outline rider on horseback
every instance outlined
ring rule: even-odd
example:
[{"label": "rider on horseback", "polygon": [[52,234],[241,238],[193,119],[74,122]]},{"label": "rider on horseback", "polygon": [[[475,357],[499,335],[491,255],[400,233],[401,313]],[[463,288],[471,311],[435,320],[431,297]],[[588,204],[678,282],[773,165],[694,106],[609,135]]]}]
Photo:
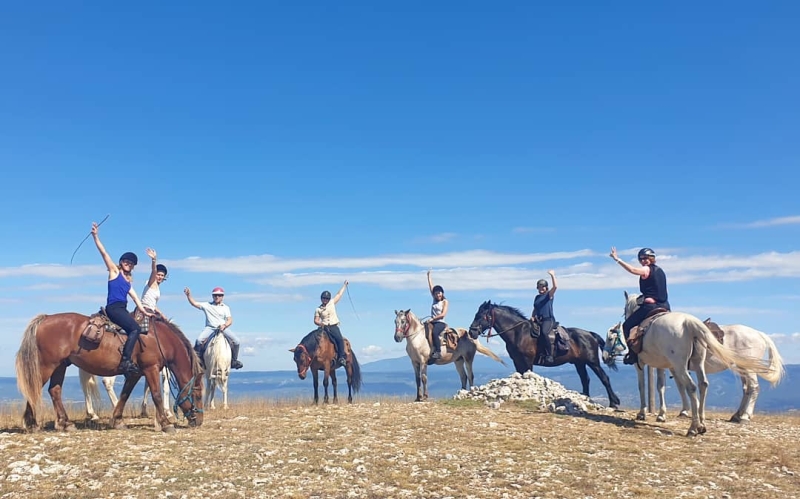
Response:
[{"label": "rider on horseback", "polygon": [[207,340],[216,329],[230,341],[232,354],[231,361],[231,369],[239,369],[244,366],[238,359],[240,344],[239,338],[229,329],[233,321],[230,309],[227,304],[223,304],[224,292],[222,287],[217,287],[212,290],[212,301],[200,303],[194,300],[191,296],[190,289],[187,287],[183,290],[190,304],[204,312],[206,320],[205,327],[196,341],[194,348],[202,362],[203,357],[202,352]]},{"label": "rider on horseback", "polygon": [[133,269],[138,262],[137,256],[131,252],[124,253],[119,259],[119,263],[115,264],[108,254],[99,238],[98,231],[98,224],[93,223],[91,231],[94,241],[109,271],[107,300],[105,311],[108,318],[113,322],[123,328],[127,336],[122,352],[121,359],[118,369],[126,375],[138,374],[139,370],[136,364],[132,362],[131,357],[141,330],[139,325],[130,314],[127,309],[127,297],[130,296],[136,306],[142,310],[146,316],[152,316],[152,313],[145,311],[135,291],[131,286]]},{"label": "rider on horseback", "polygon": [[146,251],[151,260],[151,273],[142,295],[141,301],[145,309],[151,311],[159,317],[163,317],[162,312],[157,308],[157,303],[161,296],[160,289],[160,284],[166,280],[167,272],[166,266],[157,262],[157,254],[155,250],[148,247]]},{"label": "rider on horseback", "polygon": [[540,343],[544,348],[544,364],[546,365],[554,363],[553,352],[553,346],[549,338],[549,334],[555,324],[555,320],[553,310],[553,303],[554,295],[557,289],[557,281],[553,270],[549,270],[548,273],[552,281],[552,288],[548,290],[548,282],[544,279],[540,279],[537,283],[538,294],[534,299],[534,306],[531,317],[531,320],[538,323],[540,327]]},{"label": "rider on horseback", "polygon": [[441,358],[441,333],[447,329],[447,325],[445,319],[448,309],[448,301],[444,296],[444,291],[441,285],[434,286],[431,277],[430,269],[427,273],[428,284],[433,300],[431,307],[431,317],[423,323],[426,328],[432,325],[431,338],[432,344],[431,349],[432,351],[427,362],[431,366],[437,360]]},{"label": "rider on horseback", "polygon": [[326,290],[321,295],[321,304],[315,311],[314,320],[314,324],[326,330],[333,341],[335,345],[337,356],[336,366],[346,366],[346,355],[343,338],[339,326],[339,320],[336,311],[335,304],[339,301],[348,285],[348,281],[346,279],[343,285],[331,301],[331,293]]},{"label": "rider on horseback", "polygon": [[[639,285],[643,303],[623,322],[623,332],[626,342],[629,338],[631,329],[640,324],[655,308],[663,308],[667,310],[672,310],[668,301],[667,280],[664,271],[656,263],[656,256],[653,250],[649,248],[643,248],[637,253],[641,268],[636,268],[618,258],[616,248],[612,246],[610,256],[628,272],[639,277]],[[623,360],[624,364],[637,364],[638,356],[630,349]]]}]

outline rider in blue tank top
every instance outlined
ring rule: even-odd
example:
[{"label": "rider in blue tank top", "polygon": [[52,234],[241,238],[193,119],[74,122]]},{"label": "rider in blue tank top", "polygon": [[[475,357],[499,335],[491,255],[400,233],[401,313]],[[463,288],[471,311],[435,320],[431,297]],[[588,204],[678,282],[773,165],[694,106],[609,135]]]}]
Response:
[{"label": "rider in blue tank top", "polygon": [[144,308],[131,284],[132,278],[132,270],[138,262],[137,256],[131,252],[124,253],[117,264],[110,258],[99,238],[97,224],[93,222],[91,231],[94,241],[108,269],[108,292],[106,306],[106,315],[116,324],[123,328],[127,335],[126,341],[122,351],[121,359],[118,370],[126,375],[139,374],[138,366],[132,361],[132,354],[141,330],[138,324],[127,310],[127,299],[129,295],[136,306],[147,316],[154,315]]}]

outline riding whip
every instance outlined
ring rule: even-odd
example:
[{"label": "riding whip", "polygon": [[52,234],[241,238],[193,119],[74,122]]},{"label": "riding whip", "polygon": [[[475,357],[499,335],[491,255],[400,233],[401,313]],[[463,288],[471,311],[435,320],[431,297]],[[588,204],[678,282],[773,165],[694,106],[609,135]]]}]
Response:
[{"label": "riding whip", "polygon": [[[71,258],[70,261],[70,265],[72,265],[75,256],[79,249],[82,245],[88,238],[91,234],[91,231],[81,242],[78,246],[73,253]],[[98,228],[101,225],[109,218],[110,214],[107,214],[103,220],[97,224]]]},{"label": "riding whip", "polygon": [[360,319],[355,309],[349,290],[349,282],[348,285],[345,287],[347,292],[348,298],[351,304],[351,306],[353,309],[355,315],[360,322]]}]

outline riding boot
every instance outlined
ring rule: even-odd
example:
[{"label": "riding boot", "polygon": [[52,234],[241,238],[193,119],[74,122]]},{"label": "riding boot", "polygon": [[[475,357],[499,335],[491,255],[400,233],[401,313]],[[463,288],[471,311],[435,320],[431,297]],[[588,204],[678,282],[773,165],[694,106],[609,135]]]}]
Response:
[{"label": "riding boot", "polygon": [[638,356],[636,353],[629,349],[627,354],[624,356],[623,360],[623,364],[628,365],[633,365],[638,363]]},{"label": "riding boot", "polygon": [[338,352],[337,367],[344,367],[347,363],[344,343],[342,339],[338,337],[337,342],[337,350]]},{"label": "riding boot", "polygon": [[232,344],[231,347],[232,352],[231,365],[231,369],[239,369],[243,367],[243,365],[238,359],[238,357],[240,346],[239,344]]},{"label": "riding boot", "polygon": [[133,350],[140,334],[140,330],[137,328],[129,332],[123,348],[121,361],[119,365],[119,369],[125,376],[139,374],[139,368],[131,359]]},{"label": "riding boot", "polygon": [[202,342],[196,341],[194,346],[194,350],[200,362],[202,368],[205,369],[204,361],[203,356],[203,348],[204,346]]}]

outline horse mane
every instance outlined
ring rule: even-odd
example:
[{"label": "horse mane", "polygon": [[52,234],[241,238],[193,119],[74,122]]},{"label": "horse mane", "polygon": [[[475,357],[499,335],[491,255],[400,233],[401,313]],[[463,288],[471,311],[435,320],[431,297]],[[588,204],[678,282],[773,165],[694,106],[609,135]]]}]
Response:
[{"label": "horse mane", "polygon": [[202,372],[201,365],[192,344],[179,327],[179,326],[170,320],[163,319],[165,320],[157,320],[157,322],[164,323],[169,329],[173,333],[177,336],[179,340],[184,346],[190,358],[192,367],[192,374],[198,374]]},{"label": "horse mane", "polygon": [[310,332],[305,336],[301,339],[300,344],[304,346],[308,353],[313,356],[319,346],[319,339],[320,335],[317,334],[323,329],[320,327]]},{"label": "horse mane", "polygon": [[506,311],[510,313],[518,316],[522,319],[527,319],[526,315],[522,313],[520,309],[508,305],[504,305],[495,303],[496,304],[490,304],[495,307]]}]

